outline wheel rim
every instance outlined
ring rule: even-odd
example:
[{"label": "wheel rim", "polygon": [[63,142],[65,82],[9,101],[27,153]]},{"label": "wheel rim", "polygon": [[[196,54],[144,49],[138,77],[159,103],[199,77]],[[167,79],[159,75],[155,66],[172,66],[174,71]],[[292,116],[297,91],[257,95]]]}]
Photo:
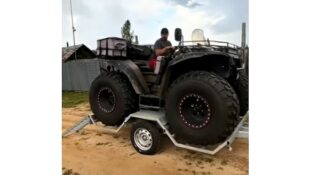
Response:
[{"label": "wheel rim", "polygon": [[115,96],[113,92],[110,88],[104,87],[105,88],[101,88],[98,94],[98,103],[101,110],[103,110],[103,111],[108,113],[112,112],[115,108]]},{"label": "wheel rim", "polygon": [[134,135],[134,141],[138,148],[144,151],[146,151],[150,149],[153,143],[152,137],[150,132],[147,130],[143,128],[137,128],[139,129],[135,130]]},{"label": "wheel rim", "polygon": [[209,105],[206,99],[200,95],[193,93],[189,94],[182,97],[180,102],[177,107],[178,111],[178,115],[182,118],[183,122],[189,127],[194,128],[201,128],[205,127],[208,123],[210,119],[211,115],[211,110]]}]

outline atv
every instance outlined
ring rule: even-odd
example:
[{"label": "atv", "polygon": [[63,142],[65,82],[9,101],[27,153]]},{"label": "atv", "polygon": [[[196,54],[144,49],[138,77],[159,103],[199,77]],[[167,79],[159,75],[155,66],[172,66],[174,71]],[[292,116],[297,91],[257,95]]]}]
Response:
[{"label": "atv", "polygon": [[203,145],[211,145],[219,143],[225,140],[233,131],[240,119],[248,110],[248,80],[243,59],[245,52],[239,46],[225,42],[207,40],[199,34],[204,32],[200,30],[193,31],[193,35],[196,40],[188,41],[184,41],[181,28],[175,29],[175,39],[179,44],[174,52],[160,60],[157,60],[156,64],[160,65],[156,71],[150,68],[149,63],[150,59],[154,53],[152,46],[140,45],[132,44],[121,38],[111,37],[97,40],[97,55],[100,66],[101,74],[92,82],[89,93],[89,97],[90,105],[95,117],[104,124],[113,126],[119,125],[123,122],[125,117],[132,113],[142,109],[153,110],[164,110],[169,126],[176,137],[181,142]]}]

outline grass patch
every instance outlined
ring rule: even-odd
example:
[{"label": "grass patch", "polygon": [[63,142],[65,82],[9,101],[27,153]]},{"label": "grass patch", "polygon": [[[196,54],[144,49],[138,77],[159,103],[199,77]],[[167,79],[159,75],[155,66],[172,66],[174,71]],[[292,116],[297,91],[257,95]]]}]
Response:
[{"label": "grass patch", "polygon": [[88,103],[88,92],[79,92],[67,91],[63,91],[62,94],[62,107],[65,108],[69,108],[74,107],[82,103]]}]

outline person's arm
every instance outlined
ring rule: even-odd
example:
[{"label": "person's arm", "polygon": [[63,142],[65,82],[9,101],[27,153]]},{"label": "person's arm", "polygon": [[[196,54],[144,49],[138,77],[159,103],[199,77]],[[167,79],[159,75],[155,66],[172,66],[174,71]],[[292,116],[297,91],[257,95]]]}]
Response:
[{"label": "person's arm", "polygon": [[159,49],[155,49],[156,56],[164,55],[165,54],[169,53],[169,52],[172,48],[172,46],[168,46],[166,47],[161,49],[157,48]]},{"label": "person's arm", "polygon": [[169,47],[163,47],[160,41],[161,40],[157,40],[154,45],[154,49],[155,53],[156,56],[160,56],[164,55],[169,52],[169,51],[171,47],[167,46]]}]

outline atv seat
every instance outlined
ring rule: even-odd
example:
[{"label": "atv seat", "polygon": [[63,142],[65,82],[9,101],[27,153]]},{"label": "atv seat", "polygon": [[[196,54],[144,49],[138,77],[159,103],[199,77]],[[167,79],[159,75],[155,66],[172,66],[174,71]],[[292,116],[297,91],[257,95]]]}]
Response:
[{"label": "atv seat", "polygon": [[128,44],[127,50],[127,54],[129,58],[135,60],[139,60],[148,61],[153,54],[153,50],[150,48],[146,46],[137,45],[133,44]]},{"label": "atv seat", "polygon": [[134,63],[137,64],[137,65],[142,73],[144,74],[145,73],[153,72],[152,68],[151,70],[148,64],[148,60],[134,60]]}]

